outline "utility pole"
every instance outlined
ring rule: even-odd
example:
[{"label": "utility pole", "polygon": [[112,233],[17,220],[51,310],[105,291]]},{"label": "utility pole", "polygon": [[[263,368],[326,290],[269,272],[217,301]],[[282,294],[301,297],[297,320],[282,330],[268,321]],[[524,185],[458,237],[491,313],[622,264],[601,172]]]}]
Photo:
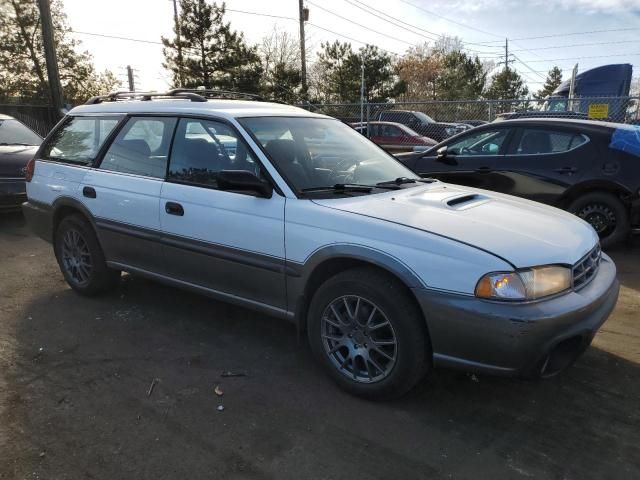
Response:
[{"label": "utility pole", "polygon": [[364,121],[364,112],[365,90],[365,63],[364,50],[361,59],[361,82],[360,109],[360,124],[362,128]]},{"label": "utility pole", "polygon": [[49,0],[38,0],[38,4],[40,12],[42,33],[44,50],[46,61],[50,98],[53,106],[58,114],[63,110],[63,94],[60,82],[59,73],[56,56],[52,21]]},{"label": "utility pole", "polygon": [[305,23],[309,18],[309,12],[308,8],[305,8],[303,4],[303,0],[298,0],[299,6],[299,17],[300,39],[301,68],[301,70],[302,97],[306,100],[308,88],[307,81],[306,58],[305,35]]},{"label": "utility pole", "polygon": [[126,66],[127,71],[128,87],[130,92],[134,92],[135,90],[135,84],[133,70],[131,66],[129,65]]},{"label": "utility pole", "polygon": [[508,38],[505,38],[505,68],[508,72],[509,66],[509,55]]},{"label": "utility pole", "polygon": [[184,82],[183,77],[183,61],[181,39],[181,32],[178,14],[177,4],[177,0],[173,0],[174,16],[176,38],[177,52],[178,74],[178,79],[176,87],[181,88]]}]

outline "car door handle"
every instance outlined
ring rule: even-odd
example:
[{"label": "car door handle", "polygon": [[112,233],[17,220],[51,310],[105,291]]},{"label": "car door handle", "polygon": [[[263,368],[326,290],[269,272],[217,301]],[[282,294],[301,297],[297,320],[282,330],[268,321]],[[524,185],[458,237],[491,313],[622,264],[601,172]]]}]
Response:
[{"label": "car door handle", "polygon": [[478,167],[475,171],[475,172],[480,173],[488,173],[492,171],[493,170],[489,167],[485,166],[483,167]]},{"label": "car door handle", "polygon": [[179,203],[171,202],[166,202],[165,206],[165,210],[167,214],[179,216],[183,216],[184,215],[184,211],[183,207]]},{"label": "car door handle", "polygon": [[96,195],[96,191],[94,188],[89,186],[85,186],[82,191],[84,197],[91,198],[96,198],[97,194]]},{"label": "car door handle", "polygon": [[569,174],[569,175],[574,173],[577,172],[577,168],[573,167],[563,167],[554,170],[555,172],[563,174]]}]

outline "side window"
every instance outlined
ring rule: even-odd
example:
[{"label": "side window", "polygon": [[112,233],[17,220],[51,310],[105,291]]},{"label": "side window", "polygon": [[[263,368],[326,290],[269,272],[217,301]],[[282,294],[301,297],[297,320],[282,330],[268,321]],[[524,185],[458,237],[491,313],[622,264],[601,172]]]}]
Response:
[{"label": "side window", "polygon": [[260,176],[260,169],[259,165],[249,148],[232,128],[221,122],[195,119],[181,119],[178,125],[172,149],[168,175],[169,180],[217,188],[217,173],[222,170],[246,170]]},{"label": "side window", "polygon": [[569,132],[563,132],[550,130],[534,129],[523,129],[519,144],[516,150],[516,154],[540,154],[559,153],[567,151],[577,147],[587,142],[587,138],[582,135]]},{"label": "side window", "polygon": [[53,135],[42,152],[41,158],[85,165],[93,162],[105,140],[118,123],[122,117],[71,117]]},{"label": "side window", "polygon": [[448,145],[448,152],[455,155],[497,155],[506,138],[508,133],[508,129],[499,129],[495,130],[485,130],[468,135]]},{"label": "side window", "polygon": [[119,133],[107,151],[99,169],[134,174],[158,178],[165,178],[170,143],[177,119],[166,117],[132,117]]}]

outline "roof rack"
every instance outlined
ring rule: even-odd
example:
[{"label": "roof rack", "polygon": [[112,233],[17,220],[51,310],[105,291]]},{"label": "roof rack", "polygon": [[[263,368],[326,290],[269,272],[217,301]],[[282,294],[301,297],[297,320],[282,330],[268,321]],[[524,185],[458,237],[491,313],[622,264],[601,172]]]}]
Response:
[{"label": "roof rack", "polygon": [[169,95],[183,94],[189,93],[212,99],[248,99],[258,101],[268,101],[263,97],[256,94],[241,92],[224,90],[210,89],[199,89],[178,88],[167,91]]},{"label": "roof rack", "polygon": [[120,100],[132,100],[149,101],[155,98],[189,99],[193,102],[205,102],[209,99],[247,99],[257,101],[266,101],[263,97],[254,94],[239,92],[221,90],[201,89],[192,89],[178,88],[163,92],[135,92],[123,91],[115,92],[102,96],[95,96],[89,99],[84,105],[92,105],[107,102],[114,102]]}]

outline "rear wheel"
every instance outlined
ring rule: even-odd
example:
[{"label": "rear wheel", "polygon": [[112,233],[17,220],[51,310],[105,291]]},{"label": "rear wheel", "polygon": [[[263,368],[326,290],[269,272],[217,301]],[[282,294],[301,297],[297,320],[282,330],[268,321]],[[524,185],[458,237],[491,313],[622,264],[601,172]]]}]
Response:
[{"label": "rear wheel", "polygon": [[121,272],[107,267],[104,256],[93,229],[85,219],[80,214],[74,214],[66,217],[61,221],[56,230],[54,240],[54,250],[58,263],[67,283],[80,294],[89,296],[104,292],[114,288],[119,281]]},{"label": "rear wheel", "polygon": [[379,399],[399,397],[415,386],[430,365],[431,354],[424,319],[403,285],[391,276],[370,268],[359,268],[343,272],[327,280],[315,293],[309,309],[309,341],[314,354],[339,386],[351,393],[362,397]]},{"label": "rear wheel", "polygon": [[573,201],[568,208],[569,211],[591,224],[598,234],[603,247],[608,248],[614,247],[618,245],[627,238],[630,230],[629,216],[626,208],[619,198],[612,194],[607,192],[592,192],[584,195]]}]

